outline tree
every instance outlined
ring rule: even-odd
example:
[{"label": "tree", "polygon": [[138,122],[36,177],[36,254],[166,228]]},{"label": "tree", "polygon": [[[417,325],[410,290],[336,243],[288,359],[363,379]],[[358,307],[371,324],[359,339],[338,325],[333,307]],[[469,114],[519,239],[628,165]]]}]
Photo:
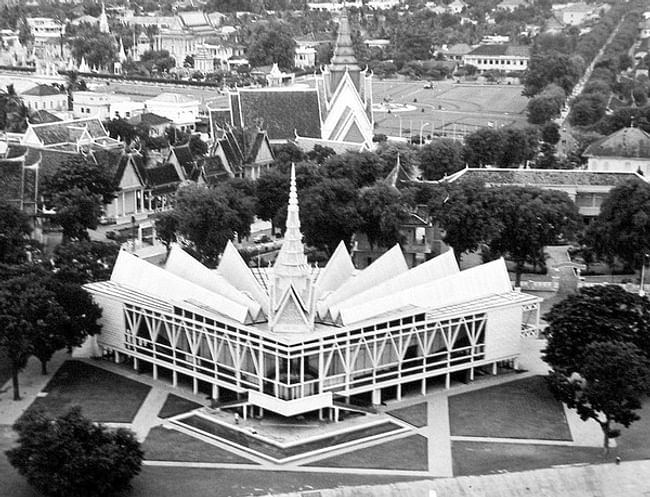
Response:
[{"label": "tree", "polygon": [[8,460],[28,482],[40,492],[49,497],[108,497],[128,489],[132,478],[140,472],[144,454],[134,433],[124,428],[112,430],[101,424],[95,424],[83,416],[77,406],[54,420],[39,412],[30,411],[17,421],[13,428],[18,434],[17,446],[7,451]]},{"label": "tree", "polygon": [[110,136],[116,139],[120,139],[128,144],[135,138],[138,136],[136,127],[123,118],[110,119],[106,124],[106,128]]},{"label": "tree", "polygon": [[569,120],[572,125],[581,126],[587,126],[596,123],[605,115],[607,104],[607,98],[600,94],[583,94],[578,96],[572,105]]},{"label": "tree", "polygon": [[63,228],[63,241],[73,239],[88,239],[87,229],[96,229],[102,214],[103,206],[111,202],[119,188],[117,181],[109,170],[91,160],[75,156],[65,162],[44,178],[42,191],[44,202],[47,207],[56,210],[52,220]]},{"label": "tree", "polygon": [[372,152],[347,152],[330,156],[324,163],[322,167],[322,174],[328,178],[337,179],[347,179],[351,181],[357,189],[374,184],[377,180],[385,178],[394,164],[388,165],[376,154]]},{"label": "tree", "polygon": [[449,174],[453,174],[463,168],[464,164],[462,155],[463,149],[461,144],[454,140],[441,138],[439,139],[434,139],[429,143],[422,147],[419,154],[419,159],[420,167],[426,180],[437,180]]},{"label": "tree", "polygon": [[556,369],[568,376],[582,365],[586,358],[586,347],[590,344],[598,342],[620,342],[634,344],[650,359],[650,338],[646,332],[650,327],[650,301],[615,285],[608,285],[581,289],[553,306],[544,318],[548,324],[546,332],[548,340],[543,359]]},{"label": "tree", "polygon": [[301,223],[306,243],[332,254],[339,242],[344,241],[349,248],[352,235],[359,229],[361,222],[356,203],[356,187],[349,179],[334,179],[327,178],[299,194],[301,206]]},{"label": "tree", "polygon": [[202,185],[191,184],[180,187],[177,192],[176,205],[174,211],[178,220],[178,233],[192,242],[199,255],[205,264],[214,265],[218,261],[218,257],[225,247],[227,242],[237,236],[241,237],[250,235],[250,226],[253,222],[255,209],[255,199],[248,196],[243,196],[227,184],[211,188]]},{"label": "tree", "polygon": [[70,42],[73,56],[79,63],[83,57],[90,67],[107,68],[116,58],[116,49],[112,37],[109,33],[101,33],[97,25],[81,24],[78,29],[76,35]]},{"label": "tree", "polygon": [[169,52],[166,50],[148,50],[143,53],[140,60],[149,73],[157,71],[162,72],[167,72],[176,66],[176,62],[174,58],[170,56]]},{"label": "tree", "polygon": [[509,126],[500,130],[502,145],[497,164],[502,167],[515,167],[521,165],[534,158],[539,146],[539,132],[536,126],[527,126],[522,128],[518,128]]},{"label": "tree", "polygon": [[439,224],[444,233],[443,241],[453,248],[457,259],[460,260],[463,253],[477,250],[481,244],[486,243],[492,236],[496,226],[491,217],[491,212],[490,200],[485,186],[482,182],[473,180],[463,180],[463,181],[446,184],[434,185],[430,190],[428,205],[431,218]]},{"label": "tree", "polygon": [[158,213],[154,219],[157,238],[165,245],[167,252],[169,252],[171,248],[171,244],[177,241],[178,223],[178,218],[174,210]]},{"label": "tree", "polygon": [[559,126],[556,122],[548,122],[542,127],[541,136],[543,141],[548,144],[552,145],[556,145],[560,139]]},{"label": "tree", "polygon": [[332,148],[318,144],[316,144],[312,150],[307,153],[308,159],[320,165],[327,159],[331,156],[335,155],[336,153]]},{"label": "tree", "polygon": [[272,22],[269,24],[256,24],[248,44],[247,54],[249,62],[253,67],[269,65],[277,63],[280,68],[287,69],[293,68],[294,64],[295,42],[289,26],[285,23],[279,22]]},{"label": "tree", "polygon": [[286,205],[288,201],[288,194],[289,176],[276,169],[272,169],[263,173],[257,180],[257,205],[256,214],[261,220],[271,221],[273,231],[275,228],[274,219],[280,209]]},{"label": "tree", "polygon": [[358,204],[358,213],[361,221],[359,228],[367,237],[371,247],[377,246],[387,248],[402,242],[403,237],[400,230],[403,225],[408,219],[409,213],[404,201],[398,190],[381,181],[372,186],[363,188],[359,193]]},{"label": "tree", "polygon": [[26,366],[29,358],[34,351],[34,343],[41,343],[46,340],[52,328],[56,329],[64,321],[64,311],[56,300],[56,295],[47,289],[43,281],[29,276],[18,276],[0,281],[0,347],[4,348],[8,359],[11,364],[11,369],[14,400],[20,400],[18,373]]},{"label": "tree", "polygon": [[610,439],[620,436],[620,430],[613,428],[612,423],[620,424],[627,428],[640,417],[635,411],[642,407],[641,400],[650,390],[650,363],[635,345],[622,342],[596,342],[588,345],[585,349],[587,356],[579,370],[568,377],[561,373],[553,372],[549,377],[549,384],[556,398],[576,410],[582,420],[594,419],[601,427],[604,437],[603,448],[608,455]]},{"label": "tree", "polygon": [[24,262],[26,258],[26,246],[29,241],[29,237],[31,230],[29,223],[29,218],[23,212],[12,205],[4,202],[0,202],[0,263],[13,264]]},{"label": "tree", "polygon": [[615,257],[619,257],[630,267],[643,263],[645,255],[650,252],[650,185],[642,181],[630,181],[611,190],[601,206],[601,212],[592,224],[587,229],[586,238],[599,255],[606,256],[611,260]]},{"label": "tree", "polygon": [[0,94],[0,123],[5,131],[16,133],[23,133],[27,128],[27,121],[29,112],[22,99],[15,91],[13,84],[8,84],[6,92]]},{"label": "tree", "polygon": [[543,247],[553,243],[560,239],[569,239],[573,237],[578,226],[579,218],[577,208],[565,192],[527,187],[508,186],[489,189],[491,200],[491,215],[498,225],[495,235],[488,242],[492,252],[498,254],[508,254],[515,263],[516,286],[520,286],[521,275],[526,263],[538,265],[544,263]]},{"label": "tree", "polygon": [[80,240],[59,244],[55,249],[49,263],[52,269],[60,280],[73,283],[83,284],[91,282],[102,281],[109,279],[120,248],[118,244],[110,242]]},{"label": "tree", "polygon": [[496,165],[499,159],[503,145],[502,137],[498,130],[490,128],[482,128],[466,136],[465,140],[464,153],[465,160],[470,166],[474,167],[488,165]]}]

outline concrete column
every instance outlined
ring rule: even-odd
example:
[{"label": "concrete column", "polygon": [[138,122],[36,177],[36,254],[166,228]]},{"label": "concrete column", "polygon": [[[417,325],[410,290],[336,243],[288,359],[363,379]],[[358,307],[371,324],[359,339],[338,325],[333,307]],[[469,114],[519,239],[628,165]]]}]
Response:
[{"label": "concrete column", "polygon": [[421,393],[422,395],[426,395],[427,391],[426,380],[426,378],[423,378],[421,382]]},{"label": "concrete column", "polygon": [[177,387],[178,382],[177,373],[175,370],[173,371],[172,372],[172,385],[173,387]]},{"label": "concrete column", "polygon": [[445,376],[445,389],[450,389],[450,382],[451,380],[450,373],[447,373]]},{"label": "concrete column", "polygon": [[219,389],[218,385],[214,384],[212,384],[212,398],[216,400],[220,399],[219,398]]},{"label": "concrete column", "polygon": [[381,403],[381,389],[376,389],[372,391],[372,404],[375,405],[380,405]]},{"label": "concrete column", "polygon": [[492,365],[492,375],[496,375],[497,373],[497,364],[495,361]]},{"label": "concrete column", "polygon": [[399,383],[396,387],[396,400],[400,401],[401,399],[402,401],[402,385],[400,384]]},{"label": "concrete column", "polygon": [[156,380],[158,379],[158,368],[157,364],[154,363],[152,366],[153,370],[152,369],[153,375],[153,379]]},{"label": "concrete column", "polygon": [[197,378],[193,378],[193,392],[194,394],[198,394],[198,382]]},{"label": "concrete column", "polygon": [[318,411],[318,417],[319,421],[323,421],[323,410],[321,407]]},{"label": "concrete column", "polygon": [[259,416],[260,418],[264,416],[264,410],[260,405],[259,410]]},{"label": "concrete column", "polygon": [[114,361],[119,364],[120,360],[120,356],[118,351],[115,351],[114,354]]},{"label": "concrete column", "polygon": [[246,421],[247,419],[248,407],[249,406],[245,405],[243,407],[243,420]]},{"label": "concrete column", "polygon": [[470,369],[470,374],[469,372],[470,380],[470,381],[474,381],[475,373],[473,365]]},{"label": "concrete column", "polygon": [[138,367],[139,363],[138,362],[138,358],[134,357],[133,362],[133,367],[136,372],[138,371]]},{"label": "concrete column", "polygon": [[334,422],[339,422],[339,408],[335,407],[334,410]]}]

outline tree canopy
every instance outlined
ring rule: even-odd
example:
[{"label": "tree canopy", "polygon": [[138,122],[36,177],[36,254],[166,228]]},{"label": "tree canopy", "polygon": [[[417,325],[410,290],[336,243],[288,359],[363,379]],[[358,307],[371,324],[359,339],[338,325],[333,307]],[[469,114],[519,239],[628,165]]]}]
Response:
[{"label": "tree canopy", "polygon": [[409,212],[402,196],[398,190],[381,181],[374,185],[364,188],[359,192],[358,205],[358,212],[360,219],[359,231],[366,235],[371,246],[390,247],[395,244],[402,242],[402,235],[399,230],[408,219]]},{"label": "tree canopy", "polygon": [[418,158],[423,175],[426,180],[437,180],[447,175],[455,173],[464,167],[463,154],[463,147],[459,142],[450,139],[441,138],[434,139],[420,149]]},{"label": "tree canopy", "polygon": [[26,259],[26,253],[25,248],[29,241],[29,237],[31,230],[29,223],[29,218],[20,210],[14,206],[0,201],[0,263],[10,264],[21,263]]},{"label": "tree canopy", "polygon": [[62,227],[64,240],[88,238],[87,229],[95,229],[99,222],[104,205],[110,203],[119,189],[119,185],[110,170],[92,160],[75,156],[60,165],[56,170],[44,177],[42,193],[45,206],[54,210],[53,221]]},{"label": "tree canopy", "polygon": [[257,24],[253,30],[248,45],[247,56],[250,63],[253,67],[271,65],[276,62],[280,68],[287,69],[293,68],[294,64],[295,41],[288,25],[282,22],[274,22],[270,24]]},{"label": "tree canopy", "polygon": [[13,426],[18,433],[17,446],[7,451],[8,460],[30,484],[46,497],[108,497],[127,490],[130,486],[131,479],[139,473],[144,454],[133,432],[124,428],[113,430],[103,425],[94,423],[83,416],[77,406],[54,420],[39,412],[30,410]]},{"label": "tree canopy", "polygon": [[600,213],[593,223],[587,228],[586,237],[588,243],[592,245],[596,252],[611,259],[618,257],[631,267],[639,264],[643,261],[644,255],[650,253],[650,185],[642,181],[632,181],[612,189],[602,204]]}]

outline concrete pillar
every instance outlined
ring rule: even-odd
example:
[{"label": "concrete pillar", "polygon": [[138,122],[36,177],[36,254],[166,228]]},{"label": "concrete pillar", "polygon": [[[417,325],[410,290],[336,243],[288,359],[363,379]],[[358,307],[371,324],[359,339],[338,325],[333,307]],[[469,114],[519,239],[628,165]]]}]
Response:
[{"label": "concrete pillar", "polygon": [[447,373],[445,376],[445,389],[450,389],[450,384],[451,378],[450,373]]},{"label": "concrete pillar", "polygon": [[328,415],[329,421],[333,421],[333,408],[328,408]]},{"label": "concrete pillar", "polygon": [[114,354],[114,361],[119,364],[120,360],[120,356],[118,351],[115,351]]},{"label": "concrete pillar", "polygon": [[323,410],[321,407],[318,411],[318,417],[319,421],[323,421]]},{"label": "concrete pillar", "polygon": [[156,380],[158,379],[158,368],[157,364],[154,363],[152,366],[152,369],[153,379]]},{"label": "concrete pillar", "polygon": [[133,362],[133,367],[136,372],[138,371],[138,367],[139,363],[138,362],[138,358],[134,357]]},{"label": "concrete pillar", "polygon": [[212,398],[216,400],[220,399],[219,398],[219,389],[218,385],[214,384],[212,384]]},{"label": "concrete pillar", "polygon": [[497,373],[497,364],[495,361],[492,365],[492,375],[496,375]]},{"label": "concrete pillar", "polygon": [[473,365],[470,369],[470,375],[469,373],[470,381],[474,381],[475,373]]},{"label": "concrete pillar", "polygon": [[396,400],[399,401],[402,399],[402,385],[400,384],[399,383],[396,387]]},{"label": "concrete pillar", "polygon": [[198,382],[197,378],[193,378],[193,392],[195,395],[198,394]]},{"label": "concrete pillar", "polygon": [[334,409],[334,422],[339,422],[339,409],[340,408],[336,407]]},{"label": "concrete pillar", "polygon": [[248,406],[246,405],[244,405],[243,408],[243,420],[246,421],[247,419],[248,410]]},{"label": "concrete pillar", "polygon": [[381,403],[381,397],[382,397],[381,393],[381,389],[376,389],[372,391],[372,404],[375,405],[380,405]]},{"label": "concrete pillar", "polygon": [[426,380],[426,378],[423,378],[421,382],[421,393],[422,395],[426,395],[427,391]]},{"label": "concrete pillar", "polygon": [[264,411],[263,407],[260,406],[259,409],[259,416],[261,419],[264,415]]},{"label": "concrete pillar", "polygon": [[173,387],[177,387],[178,382],[177,373],[175,370],[173,371],[172,372],[172,385]]}]

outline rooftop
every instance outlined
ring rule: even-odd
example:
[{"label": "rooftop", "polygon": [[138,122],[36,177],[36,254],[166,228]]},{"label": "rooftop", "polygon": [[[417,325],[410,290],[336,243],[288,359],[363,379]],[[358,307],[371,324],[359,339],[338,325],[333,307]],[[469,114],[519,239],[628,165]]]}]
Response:
[{"label": "rooftop", "polygon": [[511,56],[530,57],[530,50],[528,46],[521,46],[501,44],[486,44],[484,45],[480,45],[472,50],[469,54],[475,56],[477,55],[482,56]]},{"label": "rooftop", "polygon": [[56,88],[51,85],[44,85],[40,84],[33,87],[28,90],[21,93],[21,96],[41,96],[60,95],[64,94],[60,90]]},{"label": "rooftop", "polygon": [[650,134],[639,128],[633,127],[628,127],[621,129],[606,137],[597,140],[588,147],[583,154],[586,157],[620,157],[650,159]]}]

